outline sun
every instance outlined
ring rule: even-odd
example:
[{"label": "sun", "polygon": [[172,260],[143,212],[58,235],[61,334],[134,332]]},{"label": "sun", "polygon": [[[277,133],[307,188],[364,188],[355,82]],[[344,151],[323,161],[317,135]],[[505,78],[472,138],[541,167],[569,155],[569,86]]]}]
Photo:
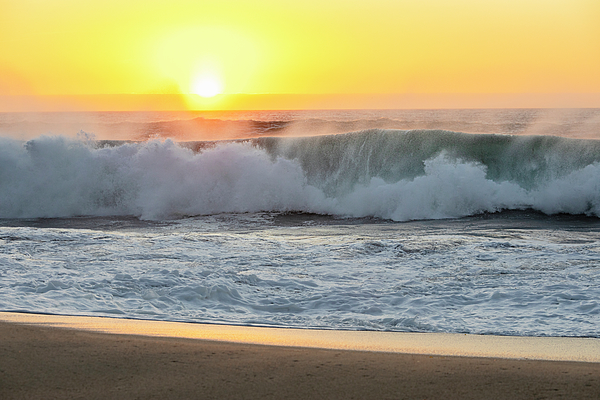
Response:
[{"label": "sun", "polygon": [[222,93],[222,86],[221,82],[219,78],[213,75],[202,75],[195,78],[192,84],[192,88],[191,89],[192,93],[196,94],[202,97],[208,98],[213,97],[217,95]]}]

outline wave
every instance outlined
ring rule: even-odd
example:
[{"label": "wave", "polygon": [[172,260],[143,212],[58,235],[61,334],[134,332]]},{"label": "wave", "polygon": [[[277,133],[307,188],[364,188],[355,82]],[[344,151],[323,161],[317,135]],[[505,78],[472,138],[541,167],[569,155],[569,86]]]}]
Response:
[{"label": "wave", "polygon": [[85,138],[71,139],[59,136],[43,136],[25,143],[10,139],[0,139],[0,218],[62,217],[90,215],[131,215],[146,219],[164,219],[184,216],[267,211],[278,212],[303,212],[356,217],[374,217],[396,220],[451,218],[510,209],[534,209],[548,214],[564,213],[600,216],[600,142],[544,136],[523,136],[468,134],[436,130],[369,130],[344,134],[298,138],[274,137],[228,142],[178,143],[171,140],[151,140],[143,142],[110,144]]}]

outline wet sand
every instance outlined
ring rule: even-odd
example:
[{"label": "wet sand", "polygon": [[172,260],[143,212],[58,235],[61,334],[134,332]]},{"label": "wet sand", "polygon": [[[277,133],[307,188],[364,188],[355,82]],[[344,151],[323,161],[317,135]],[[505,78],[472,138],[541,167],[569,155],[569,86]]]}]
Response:
[{"label": "wet sand", "polygon": [[[345,350],[290,346],[282,346],[175,337],[107,333],[88,328],[74,329],[59,327],[57,323],[5,322],[11,314],[2,314],[0,325],[0,399],[96,398],[143,399],[180,399],[184,398],[225,399],[518,399],[600,399],[600,362],[532,360],[525,359],[409,354],[398,352]],[[567,353],[574,343],[583,343],[593,353],[599,340],[591,339],[570,343],[561,350]],[[116,320],[101,318],[101,323],[112,325]],[[149,325],[162,326],[166,323],[154,322]]]}]

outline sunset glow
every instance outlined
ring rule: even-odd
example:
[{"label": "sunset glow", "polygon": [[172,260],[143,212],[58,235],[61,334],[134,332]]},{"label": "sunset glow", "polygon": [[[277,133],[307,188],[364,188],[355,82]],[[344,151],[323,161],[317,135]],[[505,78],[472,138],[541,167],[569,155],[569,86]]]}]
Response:
[{"label": "sunset glow", "polygon": [[366,95],[490,95],[548,95],[565,93],[586,96],[600,93],[600,3],[594,0],[492,0],[366,1],[360,0],[323,2],[314,0],[302,2],[259,0],[252,2],[237,0],[223,2],[178,0],[150,2],[109,0],[82,2],[71,0],[0,0],[0,35],[3,50],[0,54],[0,96],[83,96],[134,94],[139,95],[164,94],[179,95],[196,94],[209,98],[222,92],[224,100],[209,106],[219,108],[233,107],[235,95],[253,95],[259,105],[261,95],[343,96],[346,101]]},{"label": "sunset glow", "polygon": [[192,93],[196,94],[203,97],[209,98],[221,93],[222,89],[221,84],[217,78],[213,76],[200,76],[196,78],[193,84]]}]

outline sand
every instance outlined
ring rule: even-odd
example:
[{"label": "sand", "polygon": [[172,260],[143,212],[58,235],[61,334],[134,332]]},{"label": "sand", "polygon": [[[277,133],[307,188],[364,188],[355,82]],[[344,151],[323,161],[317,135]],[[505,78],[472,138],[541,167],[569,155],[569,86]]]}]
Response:
[{"label": "sand", "polygon": [[[312,347],[283,346],[224,341],[170,337],[151,332],[154,336],[143,336],[130,331],[125,334],[99,332],[89,327],[77,329],[50,322],[28,322],[14,322],[14,315],[1,313],[0,321],[0,399],[103,398],[134,399],[177,399],[188,398],[211,399],[510,399],[600,399],[600,362],[535,360],[527,359],[408,354],[401,352],[341,350]],[[594,353],[598,339],[583,339],[558,348],[568,355],[570,347],[579,344]],[[112,331],[119,331],[118,319],[92,319],[117,327]],[[271,329],[273,336],[286,336],[289,330]],[[170,326],[164,323],[152,323],[147,326]],[[464,340],[476,339],[468,334]]]}]

